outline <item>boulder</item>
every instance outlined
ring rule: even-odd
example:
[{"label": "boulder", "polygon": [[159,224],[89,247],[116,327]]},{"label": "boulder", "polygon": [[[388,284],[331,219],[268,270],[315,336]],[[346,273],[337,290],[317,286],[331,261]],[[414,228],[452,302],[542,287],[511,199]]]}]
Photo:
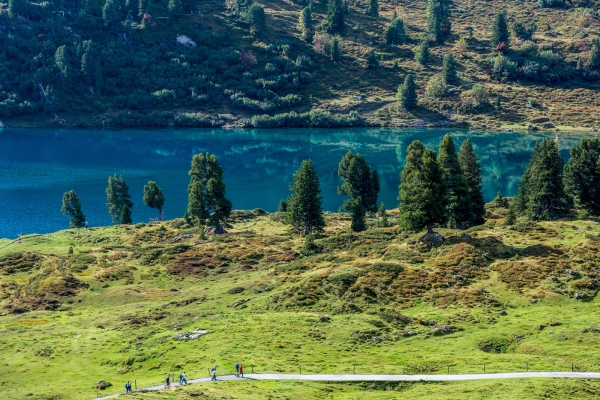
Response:
[{"label": "boulder", "polygon": [[104,390],[108,388],[113,386],[110,382],[101,380],[99,382],[98,380],[96,387],[101,390]]}]

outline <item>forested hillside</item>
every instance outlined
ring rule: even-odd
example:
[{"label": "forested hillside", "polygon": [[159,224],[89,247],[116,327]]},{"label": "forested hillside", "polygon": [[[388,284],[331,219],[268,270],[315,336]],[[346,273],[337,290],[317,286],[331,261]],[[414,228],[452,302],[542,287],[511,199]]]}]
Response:
[{"label": "forested hillside", "polygon": [[458,126],[493,129],[596,130],[599,110],[600,45],[598,41],[600,29],[599,5],[593,1],[564,2],[555,0],[486,2],[436,0],[382,1],[335,0],[311,2],[297,1],[92,0],[44,1],[10,0],[0,6],[0,118],[6,126],[57,124],[68,126],[313,126],[320,127],[373,125],[396,126]]}]

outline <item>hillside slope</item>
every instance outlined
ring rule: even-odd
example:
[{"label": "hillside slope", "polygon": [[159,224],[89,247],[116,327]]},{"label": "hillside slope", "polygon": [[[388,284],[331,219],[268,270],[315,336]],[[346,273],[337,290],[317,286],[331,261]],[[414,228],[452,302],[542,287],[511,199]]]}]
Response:
[{"label": "hillside slope", "polygon": [[[187,372],[188,378],[206,376],[207,369],[217,364],[220,375],[231,373],[236,362],[243,363],[247,371],[297,373],[301,364],[303,373],[366,373],[402,373],[405,367],[414,372],[453,373],[484,372],[510,371],[597,370],[598,360],[589,351],[600,346],[599,329],[593,319],[597,309],[599,223],[569,220],[501,226],[503,209],[490,209],[487,224],[464,231],[439,229],[448,239],[433,249],[413,241],[420,235],[404,232],[397,227],[378,228],[372,220],[368,230],[359,234],[349,231],[349,216],[327,213],[327,230],[316,242],[321,252],[303,256],[303,239],[290,235],[277,214],[235,211],[232,230],[224,235],[201,239],[197,230],[180,219],[161,223],[62,231],[47,235],[31,235],[17,241],[0,240],[0,279],[2,291],[0,326],[0,371],[3,399],[79,399],[95,397],[95,382],[102,380],[114,384],[102,393],[118,392],[127,379],[141,387],[157,384],[169,373]],[[211,386],[196,386],[165,393],[142,394],[140,398],[337,398],[381,398],[384,389],[386,398],[471,398],[589,398],[600,392],[600,383],[574,380],[530,380],[488,382],[349,384],[253,382],[224,382]],[[200,329],[208,332],[192,340],[179,340],[175,337]],[[28,385],[14,384],[14,374]]]},{"label": "hillside slope", "polygon": [[[86,3],[23,2],[23,12],[9,16],[5,9],[0,15],[0,77],[0,117],[7,126],[35,126],[50,124],[77,126],[314,126],[318,127],[367,125],[384,126],[455,126],[480,129],[553,130],[597,131],[599,118],[598,67],[588,64],[591,48],[600,31],[597,4],[591,2],[556,8],[540,8],[537,3],[516,1],[490,2],[453,1],[451,9],[452,31],[443,44],[431,42],[429,60],[424,66],[413,59],[418,44],[424,39],[426,25],[425,0],[401,2],[380,1],[378,18],[366,16],[364,3],[349,1],[344,30],[338,35],[341,57],[337,63],[330,60],[329,45],[333,37],[326,28],[327,3],[317,2],[312,5],[316,36],[313,44],[302,40],[297,20],[305,4],[300,1],[256,1],[265,11],[265,24],[260,29],[234,9],[233,4],[217,1],[184,2],[182,15],[172,15],[166,0],[150,3],[143,15],[135,2],[97,1]],[[504,9],[510,27],[515,21],[533,29],[525,41],[513,33],[505,56],[499,56],[489,43],[494,15]],[[458,62],[458,79],[436,97],[424,93],[429,79],[441,71],[443,56],[454,53]],[[395,93],[407,74],[415,76],[420,106],[409,111],[398,106]],[[406,44],[385,45],[385,31],[394,11],[403,19],[407,36]],[[252,116],[294,112],[302,113],[316,109],[311,115],[261,120]],[[106,3],[119,4],[112,22],[102,15]],[[366,58],[373,49],[378,68],[367,68]],[[196,46],[184,46],[186,35]]]}]

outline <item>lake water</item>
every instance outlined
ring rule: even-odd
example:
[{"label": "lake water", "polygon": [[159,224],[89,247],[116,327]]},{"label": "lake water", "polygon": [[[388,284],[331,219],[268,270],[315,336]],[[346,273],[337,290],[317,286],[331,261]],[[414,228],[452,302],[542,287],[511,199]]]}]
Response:
[{"label": "lake water", "polygon": [[[436,129],[349,129],[319,130],[309,129],[241,130],[233,131],[218,129],[176,130],[73,130],[51,129],[2,129],[0,135],[0,237],[14,238],[19,233],[46,233],[68,227],[69,218],[60,213],[62,194],[69,190],[75,190],[81,199],[84,212],[91,226],[107,225],[112,222],[107,212],[105,191],[108,176],[116,173],[122,175],[128,184],[134,201],[133,222],[146,222],[159,214],[142,203],[143,186],[150,180],[156,181],[166,195],[165,218],[181,217],[186,210],[190,163],[193,154],[206,151],[216,154],[223,167],[227,193],[235,209],[263,208],[268,211],[275,211],[280,200],[288,197],[292,175],[303,159],[312,159],[320,176],[324,210],[337,211],[345,198],[336,194],[338,162],[347,151],[360,152],[379,173],[381,180],[380,200],[389,208],[397,207],[399,175],[402,170],[407,146],[414,140],[421,140],[427,147],[437,150],[442,137],[450,132],[459,146],[468,136],[473,143],[483,168],[483,182],[485,198],[489,202],[499,189],[506,195],[514,195],[521,175],[525,168],[535,142],[543,138],[544,134],[489,133]],[[578,136],[560,135],[561,154],[566,161],[569,148],[580,140]]]}]

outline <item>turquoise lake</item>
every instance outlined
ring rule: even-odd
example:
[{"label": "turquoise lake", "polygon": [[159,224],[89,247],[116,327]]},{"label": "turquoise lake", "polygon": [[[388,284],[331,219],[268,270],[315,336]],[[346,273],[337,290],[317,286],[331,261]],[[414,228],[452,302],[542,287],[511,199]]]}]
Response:
[{"label": "turquoise lake", "polygon": [[[108,176],[117,173],[124,177],[132,193],[134,222],[146,222],[158,216],[157,212],[145,206],[142,201],[143,186],[150,180],[156,181],[166,195],[165,218],[181,217],[186,211],[188,175],[192,155],[199,152],[215,153],[223,167],[227,193],[235,209],[261,208],[273,212],[281,199],[287,198],[292,175],[303,159],[312,159],[320,176],[324,210],[337,211],[345,198],[335,192],[340,180],[337,175],[337,164],[347,151],[360,152],[379,173],[381,180],[380,201],[384,201],[388,209],[397,207],[399,175],[403,167],[406,148],[413,140],[421,140],[427,147],[436,150],[443,136],[450,132],[458,147],[468,137],[473,143],[483,168],[483,184],[486,201],[491,200],[500,189],[504,195],[516,195],[518,182],[536,142],[543,138],[545,134],[490,133],[437,129],[342,129],[326,130],[304,129],[256,130],[224,130],[220,129],[164,130],[133,129],[117,130],[6,129],[2,129],[0,135],[0,236],[14,238],[20,233],[45,233],[68,228],[69,218],[60,213],[62,194],[69,190],[75,190],[81,198],[83,210],[91,226],[107,225],[112,222],[107,212],[105,191]],[[563,159],[568,160],[568,148],[577,143],[582,136],[560,135],[559,142]]]}]

